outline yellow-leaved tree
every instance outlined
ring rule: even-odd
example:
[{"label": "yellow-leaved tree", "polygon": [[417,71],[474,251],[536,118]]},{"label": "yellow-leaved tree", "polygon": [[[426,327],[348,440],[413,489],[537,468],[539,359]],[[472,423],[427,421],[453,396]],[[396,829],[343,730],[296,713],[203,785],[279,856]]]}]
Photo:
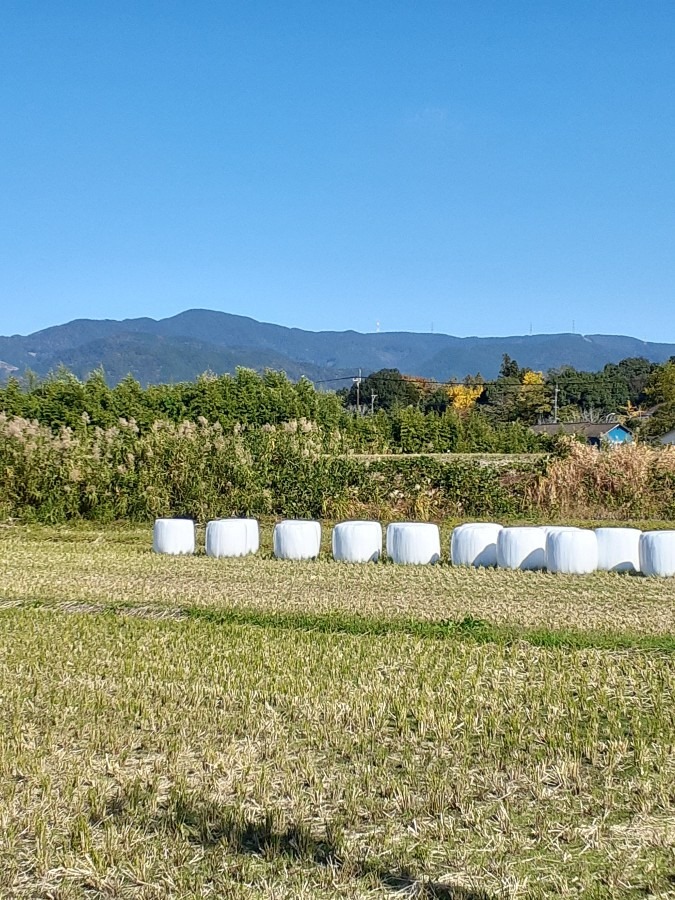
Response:
[{"label": "yellow-leaved tree", "polygon": [[517,405],[518,418],[531,422],[535,422],[539,416],[547,414],[551,411],[550,390],[542,372],[526,369],[521,376],[521,386],[518,392]]},{"label": "yellow-leaved tree", "polygon": [[483,392],[485,386],[478,384],[455,384],[447,386],[447,394],[453,409],[460,413],[467,412],[473,408]]}]

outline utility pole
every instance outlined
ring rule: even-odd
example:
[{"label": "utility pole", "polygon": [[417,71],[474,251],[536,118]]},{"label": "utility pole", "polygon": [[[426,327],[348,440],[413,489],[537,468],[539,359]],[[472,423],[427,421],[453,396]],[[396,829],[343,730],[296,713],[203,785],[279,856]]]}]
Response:
[{"label": "utility pole", "polygon": [[359,368],[359,373],[358,377],[353,378],[353,382],[356,384],[357,406],[357,415],[360,415],[361,410],[360,407],[360,386],[362,378],[361,377],[361,368]]},{"label": "utility pole", "polygon": [[377,395],[371,388],[371,415],[374,415],[374,402],[377,397]]},{"label": "utility pole", "polygon": [[558,418],[558,405],[559,387],[557,381],[554,390],[554,424],[557,424]]}]

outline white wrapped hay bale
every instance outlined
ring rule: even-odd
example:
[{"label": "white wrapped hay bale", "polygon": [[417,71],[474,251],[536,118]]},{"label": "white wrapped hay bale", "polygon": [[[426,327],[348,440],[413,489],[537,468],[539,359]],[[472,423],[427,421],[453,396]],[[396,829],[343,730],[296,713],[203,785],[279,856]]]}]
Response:
[{"label": "white wrapped hay bale", "polygon": [[653,531],[643,533],[640,538],[639,550],[640,568],[643,574],[651,576],[670,577],[675,575],[675,530]]},{"label": "white wrapped hay bale", "polygon": [[195,550],[195,526],[193,520],[177,518],[160,518],[155,520],[153,531],[153,550],[157,553],[173,555],[188,554],[193,554]]},{"label": "white wrapped hay bale", "polygon": [[566,574],[589,574],[597,570],[598,564],[598,541],[594,531],[581,529],[561,529],[549,532],[546,539],[546,567],[550,572]]},{"label": "white wrapped hay bale", "polygon": [[488,567],[493,567],[497,565],[497,538],[503,526],[493,523],[466,523],[455,528],[452,533],[450,550],[452,563],[459,566]]},{"label": "white wrapped hay bale", "polygon": [[545,532],[547,536],[552,533],[557,533],[563,531],[578,531],[579,529],[573,526],[549,525],[543,525],[545,526],[540,526]]},{"label": "white wrapped hay bale", "polygon": [[626,572],[640,572],[640,538],[642,533],[639,529],[625,528],[597,528],[595,532],[598,543],[598,569],[603,571]]},{"label": "white wrapped hay bale", "polygon": [[395,563],[410,564],[428,564],[438,562],[441,554],[439,529],[437,525],[430,523],[392,523],[387,527],[386,540],[387,554]]},{"label": "white wrapped hay bale", "polygon": [[273,536],[273,542],[274,556],[280,559],[297,560],[307,560],[317,558],[320,552],[321,536],[321,527],[319,521],[307,520],[284,520],[275,525]]},{"label": "white wrapped hay bale", "polygon": [[[545,525],[539,527],[545,532],[547,539],[549,534],[556,534],[560,532],[569,531],[578,531],[579,529],[573,526],[553,525]],[[548,568],[548,564],[547,562],[546,568]]]},{"label": "white wrapped hay bale", "polygon": [[258,523],[255,519],[233,518],[211,520],[207,523],[206,532],[206,554],[213,557],[239,557],[256,553],[259,547],[259,530]]},{"label": "white wrapped hay bale", "polygon": [[375,521],[345,521],[334,526],[332,533],[332,551],[334,560],[357,563],[376,561],[380,558],[382,551],[382,529],[380,523]]},{"label": "white wrapped hay bale", "polygon": [[497,542],[497,564],[499,568],[531,570],[540,570],[545,568],[546,533],[543,528],[522,526],[520,527],[506,527],[499,532]]}]

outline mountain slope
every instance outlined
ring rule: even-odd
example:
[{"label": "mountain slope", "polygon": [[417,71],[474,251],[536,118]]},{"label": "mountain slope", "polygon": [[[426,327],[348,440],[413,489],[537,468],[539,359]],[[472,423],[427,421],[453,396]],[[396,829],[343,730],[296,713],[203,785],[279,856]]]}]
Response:
[{"label": "mountain slope", "polygon": [[82,378],[101,365],[112,383],[130,373],[142,383],[187,380],[208,369],[217,372],[231,372],[240,365],[261,370],[265,368],[283,369],[292,379],[304,375],[316,381],[353,375],[360,367],[365,373],[384,367],[398,368],[404,372],[445,380],[479,372],[486,378],[496,377],[504,352],[523,365],[543,370],[566,365],[591,371],[630,356],[642,356],[659,363],[675,355],[675,344],[646,343],[628,336],[559,334],[484,338],[401,332],[367,334],[356,332],[315,332],[258,322],[251,318],[197,308],[166,319],[77,320],[24,336],[0,337],[0,379],[13,370],[21,372],[28,368],[43,376],[62,363]]},{"label": "mountain slope", "polygon": [[0,380],[28,368],[40,375],[45,375],[63,365],[80,378],[84,378],[96,368],[103,366],[108,382],[116,383],[130,374],[144,385],[192,380],[205,371],[233,373],[240,366],[262,370],[266,368],[285,371],[290,378],[296,380],[303,376],[320,381],[325,375],[324,370],[309,363],[300,363],[272,350],[222,347],[188,338],[170,338],[160,335],[120,331],[115,334],[67,347],[60,342],[56,350],[43,343],[31,344],[41,349],[14,354],[12,359],[0,363]]},{"label": "mountain slope", "polygon": [[452,348],[444,349],[426,361],[426,366],[437,380],[445,380],[463,376],[468,372],[480,372],[484,377],[492,378],[496,377],[503,353],[507,353],[521,365],[540,371],[571,365],[578,370],[599,371],[606,363],[615,362],[631,357],[644,357],[655,362],[663,362],[673,355],[674,345],[643,342],[631,337],[600,335],[557,334],[549,335],[516,336],[496,338],[468,338]]}]

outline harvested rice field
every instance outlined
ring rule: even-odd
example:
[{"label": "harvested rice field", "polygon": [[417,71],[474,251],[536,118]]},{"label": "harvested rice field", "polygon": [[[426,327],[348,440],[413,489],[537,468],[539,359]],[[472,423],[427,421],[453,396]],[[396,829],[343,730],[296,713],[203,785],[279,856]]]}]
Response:
[{"label": "harvested rice field", "polygon": [[330,562],[284,563],[269,558],[269,534],[265,534],[262,557],[239,560],[153,556],[149,528],[0,528],[0,898],[330,898],[675,897],[675,581],[605,574],[578,577],[431,567],[352,566]]}]

